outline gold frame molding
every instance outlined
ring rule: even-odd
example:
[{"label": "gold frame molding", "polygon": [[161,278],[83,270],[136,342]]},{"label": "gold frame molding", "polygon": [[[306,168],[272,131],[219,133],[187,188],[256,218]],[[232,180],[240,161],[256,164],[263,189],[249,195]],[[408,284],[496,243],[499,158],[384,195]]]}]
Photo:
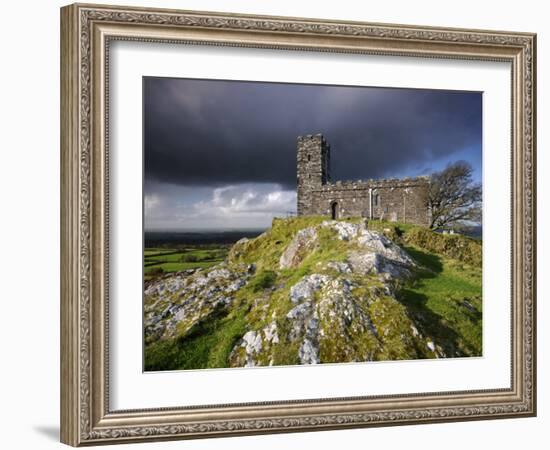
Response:
[{"label": "gold frame molding", "polygon": [[[189,11],[76,4],[61,8],[61,442],[75,446],[158,440],[320,430],[359,427],[530,416],[536,415],[536,292],[535,129],[536,35],[529,33],[442,28]],[[109,409],[108,380],[108,234],[108,71],[109,43],[114,40],[129,40],[262,48],[411,56],[415,57],[505,61],[512,65],[512,134],[512,300],[512,327],[511,387],[507,389],[310,400],[147,410],[113,411]]]}]

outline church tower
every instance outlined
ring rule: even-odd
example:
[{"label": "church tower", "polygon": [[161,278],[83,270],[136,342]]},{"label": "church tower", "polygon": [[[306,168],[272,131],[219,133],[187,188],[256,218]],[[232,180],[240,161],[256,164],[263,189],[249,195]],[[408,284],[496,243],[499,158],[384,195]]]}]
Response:
[{"label": "church tower", "polygon": [[308,215],[316,213],[312,209],[313,202],[312,195],[312,191],[317,190],[323,185],[331,181],[329,172],[330,162],[330,146],[321,134],[311,135],[299,136],[297,142],[297,211],[298,215]]}]

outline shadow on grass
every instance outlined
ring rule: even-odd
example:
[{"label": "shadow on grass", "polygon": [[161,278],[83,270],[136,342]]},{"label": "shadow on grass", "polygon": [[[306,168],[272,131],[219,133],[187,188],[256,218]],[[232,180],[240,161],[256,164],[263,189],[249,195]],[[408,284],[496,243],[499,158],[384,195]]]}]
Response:
[{"label": "shadow on grass", "polygon": [[[420,267],[419,272],[421,272],[419,275],[423,278],[432,278],[436,276],[443,271],[443,265],[440,257],[434,254],[423,251],[413,247],[409,247],[405,246],[404,249],[414,260]],[[428,272],[425,274],[421,273],[423,272]]]},{"label": "shadow on grass", "polygon": [[398,299],[406,308],[408,313],[413,320],[419,331],[422,335],[432,337],[436,344],[440,345],[443,350],[448,357],[457,356],[457,352],[460,347],[461,338],[458,333],[446,324],[445,319],[440,315],[436,313],[427,306],[428,298],[426,295],[416,292],[410,289],[404,288],[399,293]]},{"label": "shadow on grass", "polygon": [[414,320],[420,333],[426,336],[432,337],[438,345],[440,345],[447,356],[456,356],[457,352],[460,347],[461,336],[447,324],[445,318],[428,307],[428,297],[424,294],[418,292],[410,288],[423,281],[424,279],[436,278],[443,270],[443,263],[439,256],[411,247],[404,248],[420,267],[415,270],[415,277],[411,284],[401,289],[398,295],[398,299],[406,308],[409,314]]}]

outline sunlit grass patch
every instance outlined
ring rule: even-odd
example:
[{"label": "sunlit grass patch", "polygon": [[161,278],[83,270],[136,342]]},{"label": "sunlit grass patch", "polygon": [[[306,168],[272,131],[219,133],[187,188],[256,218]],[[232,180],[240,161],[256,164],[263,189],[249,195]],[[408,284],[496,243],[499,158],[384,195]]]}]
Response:
[{"label": "sunlit grass patch", "polygon": [[424,330],[425,334],[432,335],[451,357],[460,352],[470,356],[480,356],[482,352],[482,276],[481,269],[478,267],[430,253],[414,247],[405,247],[420,266],[415,278],[405,284],[399,295],[400,299]]}]

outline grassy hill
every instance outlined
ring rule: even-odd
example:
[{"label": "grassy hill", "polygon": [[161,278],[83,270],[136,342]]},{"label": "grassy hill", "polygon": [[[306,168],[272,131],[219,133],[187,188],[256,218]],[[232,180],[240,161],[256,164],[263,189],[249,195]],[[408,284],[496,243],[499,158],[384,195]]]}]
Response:
[{"label": "grassy hill", "polygon": [[271,228],[257,238],[240,240],[232,248],[224,261],[209,268],[199,268],[191,272],[170,274],[151,283],[145,291],[145,370],[191,369],[242,366],[280,365],[473,356],[481,356],[482,349],[481,242],[460,235],[444,235],[410,225],[372,221],[366,227],[363,219],[355,218],[332,222],[325,217],[298,217],[287,219],[275,219]]}]

